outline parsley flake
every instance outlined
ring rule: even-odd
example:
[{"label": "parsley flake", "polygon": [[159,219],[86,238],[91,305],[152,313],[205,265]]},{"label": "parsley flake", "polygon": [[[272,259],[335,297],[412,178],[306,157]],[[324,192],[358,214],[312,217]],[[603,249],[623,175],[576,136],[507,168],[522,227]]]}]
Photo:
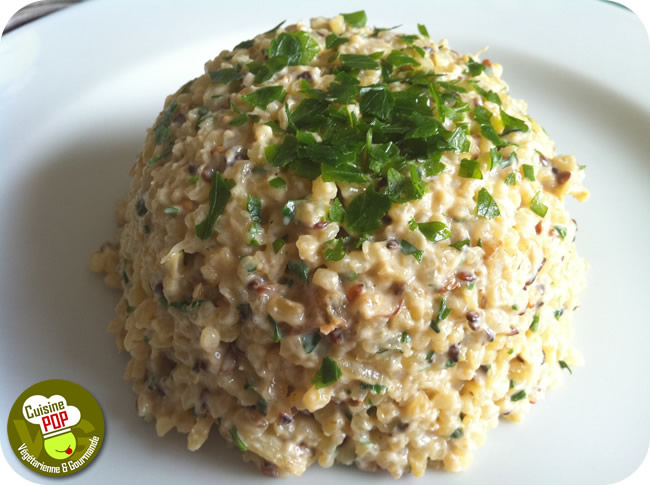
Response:
[{"label": "parsley flake", "polygon": [[462,159],[460,165],[459,172],[459,176],[466,178],[483,179],[482,173],[480,169],[480,164],[478,161],[466,159]]},{"label": "parsley flake", "polygon": [[213,84],[228,84],[235,81],[239,80],[243,78],[243,74],[235,69],[229,68],[212,71],[208,73]]},{"label": "parsley flake", "polygon": [[359,28],[365,26],[367,21],[367,17],[364,10],[358,11],[346,14],[345,13],[341,14],[343,16],[345,23],[352,27]]},{"label": "parsley flake", "polygon": [[261,109],[266,109],[267,105],[274,101],[283,101],[287,93],[281,86],[269,86],[258,89],[250,94],[241,97],[245,102]]},{"label": "parsley flake", "polygon": [[345,209],[338,198],[332,202],[332,204],[329,209],[328,218],[330,222],[342,223],[344,219],[345,215]]},{"label": "parsley flake", "polygon": [[524,399],[526,397],[526,393],[525,390],[520,390],[520,391],[516,393],[511,396],[511,400],[516,402],[517,401]]},{"label": "parsley flake", "polygon": [[248,450],[248,448],[245,442],[240,437],[236,426],[233,426],[230,431],[233,442],[237,447],[239,450],[243,452]]},{"label": "parsley flake", "polygon": [[218,218],[224,210],[230,198],[230,191],[235,184],[234,180],[223,178],[219,172],[215,172],[212,178],[212,184],[209,196],[209,209],[208,214],[204,220],[195,226],[195,233],[200,239],[205,240],[209,238],[213,233],[215,224]]},{"label": "parsley flake", "polygon": [[420,231],[425,237],[428,240],[435,243],[449,238],[451,237],[451,232],[447,226],[444,223],[436,221],[432,221],[434,222],[418,223],[417,226]]},{"label": "parsley flake", "polygon": [[558,363],[562,369],[567,369],[572,375],[572,371],[568,364],[563,360],[559,360]]},{"label": "parsley flake", "polygon": [[329,356],[324,358],[323,358],[321,366],[312,380],[312,384],[318,389],[327,387],[338,381],[341,377],[342,373],[336,361]]},{"label": "parsley flake", "polygon": [[450,244],[450,247],[452,247],[458,250],[460,250],[466,245],[470,244],[470,239],[465,239],[463,240],[462,240],[452,244]]},{"label": "parsley flake", "polygon": [[269,185],[274,188],[281,189],[287,188],[286,187],[287,183],[286,182],[283,178],[279,177],[275,177],[269,181]]},{"label": "parsley flake", "polygon": [[534,212],[539,216],[543,218],[546,214],[549,208],[542,202],[541,197],[541,191],[536,193],[536,194],[531,201],[529,205],[530,209]]},{"label": "parsley flake", "polygon": [[372,57],[368,55],[348,54],[342,54],[340,58],[342,65],[348,67],[352,69],[367,70],[376,70],[380,67],[378,62]]},{"label": "parsley flake", "polygon": [[301,337],[303,348],[306,354],[311,354],[315,349],[318,345],[321,339],[321,334],[318,332],[313,332],[315,333],[308,334]]},{"label": "parsley flake", "polygon": [[476,210],[477,216],[484,217],[488,219],[493,219],[501,215],[497,204],[488,191],[484,187],[478,191],[477,205]]},{"label": "parsley flake", "polygon": [[378,193],[371,186],[367,191],[359,195],[352,200],[346,211],[345,219],[347,227],[354,232],[364,234],[373,232],[380,227],[382,218],[387,213],[391,206],[391,202],[388,196]]},{"label": "parsley flake", "polygon": [[425,251],[417,249],[413,244],[405,240],[401,240],[400,247],[402,254],[407,255],[413,255],[413,256],[419,264],[422,260]]}]

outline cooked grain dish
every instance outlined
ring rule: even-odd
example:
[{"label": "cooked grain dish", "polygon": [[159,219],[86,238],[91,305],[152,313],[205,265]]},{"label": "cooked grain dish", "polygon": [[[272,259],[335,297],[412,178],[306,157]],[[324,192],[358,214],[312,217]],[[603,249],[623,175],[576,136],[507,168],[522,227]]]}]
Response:
[{"label": "cooked grain dish", "polygon": [[133,383],[139,415],[155,421],[159,436],[174,428],[188,435],[188,449],[197,450],[215,429],[267,475],[302,474],[314,461],[326,468],[338,462],[372,471],[384,469],[397,478],[408,472],[420,477],[428,467],[457,471],[465,469],[500,417],[517,422],[576,361],[570,342],[572,318],[587,266],[575,251],[576,225],[563,204],[567,194],[584,201],[583,171],[572,156],[556,154],[554,142],[527,113],[525,102],[510,97],[498,63],[452,51],[445,40],[434,43],[423,25],[416,36],[368,27],[363,11],[272,29],[207,62],[204,73],[168,97],[131,172],[129,198],[118,206],[119,237],[92,255],[90,269],[106,273],[105,282],[123,292],[110,328],[120,349],[131,354],[125,377]]}]

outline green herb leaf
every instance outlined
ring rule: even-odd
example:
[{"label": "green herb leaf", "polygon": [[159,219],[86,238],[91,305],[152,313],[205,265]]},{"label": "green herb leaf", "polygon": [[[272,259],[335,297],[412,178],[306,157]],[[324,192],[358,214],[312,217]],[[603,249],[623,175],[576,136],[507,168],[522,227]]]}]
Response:
[{"label": "green herb leaf", "polygon": [[524,121],[511,116],[501,109],[500,113],[501,117],[504,127],[502,134],[503,135],[513,132],[521,131],[522,132],[528,132],[529,128]]},{"label": "green herb leaf", "polygon": [[460,165],[459,172],[459,176],[466,178],[483,179],[482,173],[480,169],[480,163],[477,161],[466,159],[462,159]]},{"label": "green herb leaf", "polygon": [[446,299],[444,297],[441,299],[439,311],[437,317],[431,321],[430,326],[436,333],[440,333],[440,330],[438,324],[449,316],[451,312],[451,309],[447,307],[446,303]]},{"label": "green herb leaf", "polygon": [[238,433],[237,428],[236,426],[233,426],[230,431],[233,442],[239,449],[239,450],[243,452],[248,450],[248,448],[246,444],[241,438]]},{"label": "green herb leaf", "polygon": [[333,246],[324,248],[324,256],[326,261],[339,261],[343,259],[346,253],[346,251],[344,247],[344,243],[343,239],[334,239],[326,242],[323,246]]},{"label": "green herb leaf", "polygon": [[273,249],[275,254],[276,254],[285,246],[286,242],[284,239],[276,239],[273,243]]},{"label": "green herb leaf", "polygon": [[430,36],[426,27],[424,24],[417,24],[418,30],[420,34],[427,38],[431,37]]},{"label": "green herb leaf", "polygon": [[532,322],[529,328],[531,331],[535,332],[538,330],[540,317],[539,316],[537,313],[536,315],[534,315]]},{"label": "green herb leaf", "polygon": [[261,222],[261,215],[262,203],[260,198],[253,196],[249,194],[247,198],[247,210],[249,214],[251,221]]},{"label": "green herb leaf", "polygon": [[379,384],[370,384],[363,382],[360,383],[360,388],[365,390],[369,390],[374,394],[382,394],[387,390],[387,386]]},{"label": "green herb leaf", "polygon": [[418,249],[413,245],[409,242],[405,240],[402,240],[400,246],[402,254],[407,255],[413,255],[417,262],[421,263],[424,251]]},{"label": "green herb leaf", "polygon": [[456,366],[457,362],[449,360],[445,363],[445,367],[447,368],[451,368]]},{"label": "green herb leaf", "polygon": [[564,312],[564,310],[563,309],[559,309],[554,311],[554,318],[557,320],[559,320],[563,314]]},{"label": "green herb leaf", "polygon": [[301,337],[303,348],[306,354],[311,354],[315,349],[318,345],[321,339],[321,334],[318,332],[313,332],[315,333],[308,334]]},{"label": "green herb leaf", "polygon": [[341,377],[342,373],[336,361],[328,356],[323,359],[320,369],[317,372],[312,380],[312,384],[318,389],[327,387],[338,381]]},{"label": "green herb leaf", "polygon": [[501,215],[497,204],[488,191],[484,188],[479,190],[478,194],[476,212],[478,216],[487,218],[488,219],[493,219]]},{"label": "green herb leaf", "polygon": [[350,41],[348,39],[333,33],[327,36],[326,41],[326,48],[329,49],[335,49],[344,44]]},{"label": "green herb leaf", "polygon": [[215,223],[224,210],[230,198],[230,191],[235,184],[234,180],[228,179],[224,179],[219,172],[215,172],[212,178],[212,184],[209,196],[209,209],[207,217],[200,223],[195,226],[195,232],[198,238],[206,241],[213,233]]},{"label": "green herb leaf", "polygon": [[296,261],[290,260],[287,265],[287,268],[293,273],[307,283],[309,282],[309,266],[305,263],[301,261]]},{"label": "green herb leaf", "polygon": [[321,172],[323,181],[328,182],[334,181],[335,182],[341,182],[361,184],[365,184],[369,182],[367,175],[360,169],[354,165],[347,163],[342,163],[338,165],[332,165],[324,163],[321,166]]},{"label": "green herb leaf", "polygon": [[520,391],[516,393],[511,396],[511,400],[516,402],[517,401],[524,399],[526,397],[526,393],[525,390],[520,390]]},{"label": "green herb leaf", "polygon": [[473,81],[469,81],[470,84],[474,89],[477,92],[482,96],[488,101],[501,105],[501,101],[497,93],[493,91],[487,91],[481,88],[477,83]]},{"label": "green herb leaf", "polygon": [[554,226],[555,229],[559,235],[560,235],[561,239],[565,239],[566,235],[567,235],[567,231],[566,227],[557,225],[558,226]]},{"label": "green herb leaf", "polygon": [[471,77],[475,77],[479,75],[485,70],[486,66],[481,63],[478,63],[475,61],[470,57],[468,62],[467,65],[469,73]]},{"label": "green herb leaf", "polygon": [[447,140],[450,148],[456,152],[465,153],[469,151],[470,147],[470,142],[467,136],[469,133],[469,128],[467,124],[460,124],[451,134]]},{"label": "green herb leaf", "polygon": [[470,244],[470,239],[465,239],[449,245],[452,247],[458,250],[460,250],[466,245]]},{"label": "green herb leaf", "polygon": [[338,198],[336,198],[332,203],[329,209],[328,219],[332,222],[342,223],[344,219],[345,215],[345,210]]},{"label": "green herb leaf", "polygon": [[284,206],[281,212],[283,219],[283,224],[288,225],[292,221],[295,216],[296,208],[296,200],[289,200]]},{"label": "green herb leaf", "polygon": [[534,167],[531,165],[527,164],[523,164],[522,167],[523,173],[525,178],[526,178],[530,181],[535,181]]},{"label": "green herb leaf", "polygon": [[443,222],[434,221],[433,222],[419,223],[417,225],[419,230],[425,237],[428,240],[435,243],[449,238],[451,237],[451,232],[447,226]]},{"label": "green herb leaf", "polygon": [[158,145],[162,144],[169,139],[170,135],[169,125],[171,124],[172,118],[178,106],[177,100],[173,100],[164,111],[160,121],[154,128],[154,135],[155,143]]},{"label": "green herb leaf", "polygon": [[541,199],[541,191],[538,191],[531,201],[529,205],[530,209],[534,212],[539,216],[543,218],[546,214],[548,210],[548,206],[544,205]]},{"label": "green herb leaf", "polygon": [[269,314],[268,318],[272,326],[273,334],[273,342],[278,344],[281,340],[283,336],[278,324]]},{"label": "green herb leaf", "polygon": [[359,28],[365,26],[367,21],[367,17],[365,11],[362,10],[351,13],[345,14],[346,13],[340,14],[343,16],[345,23],[352,27]]},{"label": "green herb leaf", "polygon": [[301,31],[293,33],[282,33],[271,42],[268,53],[269,59],[276,57],[281,57],[286,58],[288,66],[304,65],[308,64],[319,52],[320,48],[317,42],[307,32]]},{"label": "green herb leaf", "polygon": [[281,22],[271,29],[263,34],[264,35],[272,34],[276,32],[286,21],[286,20],[281,21]]},{"label": "green herb leaf", "polygon": [[405,65],[418,66],[421,64],[414,59],[414,58],[399,51],[393,50],[386,59],[387,62],[396,67],[400,67]]},{"label": "green herb leaf", "polygon": [[505,184],[510,185],[515,185],[516,183],[516,176],[514,173],[510,173],[504,180]]},{"label": "green herb leaf", "polygon": [[489,140],[496,146],[499,147],[506,146],[508,143],[499,137],[491,123],[491,115],[489,111],[482,106],[477,106],[474,111],[474,119],[480,126],[482,135]]},{"label": "green herb leaf", "polygon": [[247,49],[253,46],[255,42],[251,38],[251,40],[242,41],[242,42],[236,45],[233,49],[233,50],[238,49]]},{"label": "green herb leaf", "polygon": [[365,115],[371,115],[383,120],[388,119],[392,111],[394,104],[394,100],[391,92],[386,84],[378,84],[361,88],[361,100],[360,104],[361,112]]},{"label": "green herb leaf", "polygon": [[348,54],[342,54],[340,57],[341,62],[343,65],[352,69],[367,70],[376,70],[380,68],[379,63],[372,57],[368,55]]},{"label": "green herb leaf", "polygon": [[382,218],[387,213],[391,206],[391,202],[389,197],[383,194],[377,193],[371,186],[366,192],[359,195],[352,200],[347,209],[345,219],[347,227],[354,232],[364,234],[373,232],[380,227]]},{"label": "green herb leaf", "polygon": [[269,185],[274,188],[281,189],[287,188],[286,187],[287,183],[286,182],[283,178],[279,177],[275,177],[269,181]]},{"label": "green herb leaf", "polygon": [[431,363],[435,354],[436,353],[432,350],[426,354],[425,360]]},{"label": "green herb leaf", "polygon": [[239,80],[243,78],[243,74],[235,69],[229,68],[214,71],[210,71],[209,74],[212,83],[215,84],[221,83],[226,84]]},{"label": "green herb leaf", "polygon": [[557,361],[562,369],[567,369],[572,375],[572,371],[568,364],[564,361],[562,360]]},{"label": "green herb leaf", "polygon": [[266,109],[267,105],[274,101],[283,101],[287,93],[281,86],[269,86],[258,89],[250,94],[241,97],[245,102],[261,109]]},{"label": "green herb leaf", "polygon": [[159,155],[155,156],[148,160],[147,165],[149,166],[154,164],[161,160],[166,158],[172,154],[172,150],[173,149],[169,148]]}]

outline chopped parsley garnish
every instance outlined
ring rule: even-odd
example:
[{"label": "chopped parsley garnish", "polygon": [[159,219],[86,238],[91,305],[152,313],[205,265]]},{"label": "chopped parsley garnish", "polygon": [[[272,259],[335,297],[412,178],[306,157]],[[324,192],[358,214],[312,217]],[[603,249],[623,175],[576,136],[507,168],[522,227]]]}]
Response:
[{"label": "chopped parsley garnish", "polygon": [[564,310],[563,309],[559,309],[554,311],[554,318],[557,320],[559,320],[563,314],[564,312]]},{"label": "chopped parsley garnish", "polygon": [[366,25],[367,19],[366,14],[364,10],[360,10],[352,13],[344,14],[346,13],[340,14],[343,16],[345,23],[352,27],[360,28]]},{"label": "chopped parsley garnish", "polygon": [[374,394],[382,394],[387,390],[387,386],[378,384],[369,384],[361,381],[360,385],[361,389],[368,390],[369,390]]},{"label": "chopped parsley garnish", "polygon": [[516,183],[516,176],[514,172],[511,172],[511,173],[507,175],[504,181],[505,184],[510,185],[515,185]]},{"label": "chopped parsley garnish", "polygon": [[421,64],[410,56],[399,51],[393,50],[386,59],[388,63],[395,67],[400,67],[405,65],[418,66]]},{"label": "chopped parsley garnish", "polygon": [[554,226],[555,229],[559,235],[560,235],[561,239],[565,239],[566,235],[567,235],[567,231],[566,227],[557,225],[558,226]]},{"label": "chopped parsley garnish", "polygon": [[563,360],[559,360],[558,362],[561,368],[563,369],[567,369],[572,375],[572,371],[568,364]]},{"label": "chopped parsley garnish", "polygon": [[173,149],[169,148],[159,155],[153,157],[148,160],[147,165],[152,165],[156,163],[161,160],[165,159],[166,158],[172,154],[172,150]]},{"label": "chopped parsley garnish", "polygon": [[430,36],[426,27],[424,24],[417,24],[418,30],[420,34],[427,38],[431,37]]},{"label": "chopped parsley garnish", "polygon": [[287,265],[287,269],[296,275],[304,281],[308,283],[309,281],[309,266],[305,263],[301,261],[296,261],[290,260]]},{"label": "chopped parsley garnish", "polygon": [[215,224],[218,218],[224,210],[230,198],[230,191],[235,184],[234,180],[228,179],[224,179],[219,172],[215,172],[212,178],[212,184],[209,196],[209,209],[208,214],[204,220],[195,226],[195,232],[198,238],[206,241],[213,233]]},{"label": "chopped parsley garnish", "polygon": [[450,436],[451,439],[457,439],[463,437],[464,433],[462,428],[456,428],[458,429],[454,430]]},{"label": "chopped parsley garnish", "polygon": [[261,223],[261,216],[262,202],[260,198],[253,196],[249,194],[247,200],[247,209],[251,222],[248,228],[249,244],[255,246],[259,246],[261,237],[263,231]]},{"label": "chopped parsley garnish", "polygon": [[441,300],[438,315],[430,322],[430,326],[436,333],[440,333],[439,323],[447,318],[451,314],[451,309],[446,306],[446,299],[443,297]]},{"label": "chopped parsley garnish", "polygon": [[534,167],[531,165],[527,164],[523,164],[522,167],[524,177],[528,179],[530,181],[535,181]]},{"label": "chopped parsley garnish", "polygon": [[494,147],[490,149],[490,153],[489,170],[496,168],[504,169],[511,165],[518,163],[518,158],[514,150],[505,160],[501,155],[497,148]]},{"label": "chopped parsley garnish", "polygon": [[358,276],[359,275],[355,272],[353,272],[349,274],[348,273],[347,277],[349,281],[354,281]]},{"label": "chopped parsley garnish", "polygon": [[448,368],[452,368],[456,366],[457,362],[455,361],[448,360],[445,364],[445,367]]},{"label": "chopped parsley garnish", "polygon": [[468,70],[471,77],[475,77],[479,75],[484,71],[486,67],[484,64],[476,62],[470,57],[467,63]]},{"label": "chopped parsley garnish", "polygon": [[167,207],[162,211],[166,214],[171,216],[175,216],[178,215],[179,211],[179,208],[174,206],[169,206],[171,207]]},{"label": "chopped parsley garnish", "polygon": [[459,172],[459,176],[466,178],[483,179],[482,173],[480,169],[480,164],[478,161],[466,159],[462,159],[460,165]]},{"label": "chopped parsley garnish", "polygon": [[247,383],[244,387],[244,389],[254,393],[260,397],[256,403],[256,407],[259,413],[266,417],[268,406],[266,400],[262,397],[260,392],[256,387],[252,386]]},{"label": "chopped parsley garnish", "polygon": [[325,248],[323,253],[326,261],[339,261],[343,259],[346,253],[343,239],[334,239],[325,242],[324,244]]},{"label": "chopped parsley garnish", "polygon": [[253,46],[255,42],[251,38],[251,40],[242,41],[233,48],[233,50],[238,49],[247,49]]},{"label": "chopped parsley garnish", "polygon": [[447,226],[443,222],[433,221],[435,222],[418,223],[417,226],[420,231],[425,237],[428,240],[435,243],[449,238],[451,237],[451,232]]},{"label": "chopped parsley garnish", "polygon": [[197,183],[200,177],[198,176],[200,175],[194,175],[188,180],[188,184],[192,184],[192,185]]},{"label": "chopped parsley garnish", "polygon": [[483,89],[474,81],[469,81],[470,85],[474,88],[474,90],[478,93],[488,101],[501,105],[501,101],[497,93],[493,91],[487,91]]},{"label": "chopped parsley garnish", "polygon": [[547,214],[548,208],[541,200],[541,191],[536,193],[536,194],[531,201],[529,205],[530,209],[534,212],[539,216],[543,218]]},{"label": "chopped parsley garnish", "polygon": [[538,330],[540,317],[539,316],[537,313],[536,315],[534,315],[532,322],[529,328],[531,331],[535,332]]},{"label": "chopped parsley garnish", "polygon": [[401,335],[400,340],[401,343],[406,343],[410,342],[411,339],[409,335],[405,330]]},{"label": "chopped parsley garnish", "polygon": [[289,200],[284,206],[281,212],[283,219],[283,224],[288,225],[292,221],[295,216],[296,208],[296,200]]},{"label": "chopped parsley garnish", "polygon": [[497,204],[488,191],[484,187],[478,191],[476,212],[478,216],[487,218],[488,219],[493,219],[501,215]]},{"label": "chopped parsley garnish", "polygon": [[516,402],[517,401],[524,399],[526,397],[526,393],[525,390],[521,390],[511,396],[511,400]]},{"label": "chopped parsley garnish", "polygon": [[326,48],[329,49],[335,49],[344,44],[350,41],[349,40],[349,39],[343,37],[333,33],[329,34],[326,38]]},{"label": "chopped parsley garnish", "polygon": [[502,147],[509,144],[498,135],[491,122],[491,113],[487,109],[482,106],[477,106],[474,111],[474,118],[481,128],[481,134],[490,141],[497,147]]},{"label": "chopped parsley garnish", "polygon": [[470,239],[465,239],[449,245],[452,247],[458,250],[460,250],[466,245],[470,244]]},{"label": "chopped parsley garnish", "polygon": [[274,188],[282,189],[286,188],[287,183],[286,182],[283,178],[279,177],[275,177],[269,181],[269,185]]},{"label": "chopped parsley garnish", "polygon": [[155,143],[158,145],[162,144],[169,139],[170,135],[169,125],[171,124],[172,118],[178,106],[177,100],[173,100],[169,105],[164,111],[160,121],[154,128],[154,135]]},{"label": "chopped parsley garnish", "polygon": [[275,101],[283,101],[287,93],[281,86],[269,86],[267,87],[263,87],[249,94],[241,97],[245,102],[261,109],[266,109],[267,105]]},{"label": "chopped parsley garnish", "polygon": [[318,345],[321,339],[321,335],[318,331],[313,333],[302,336],[301,340],[302,342],[303,348],[306,354],[311,354]]},{"label": "chopped parsley garnish", "polygon": [[283,63],[290,66],[303,65],[307,64],[319,53],[320,49],[318,44],[307,32],[301,31],[293,33],[282,33],[272,41],[268,51],[269,60],[276,58],[283,58]]},{"label": "chopped parsley garnish", "polygon": [[430,363],[431,363],[435,354],[436,353],[432,350],[426,354],[425,360]]},{"label": "chopped parsley garnish", "polygon": [[344,54],[339,57],[343,65],[352,69],[367,70],[376,70],[380,68],[379,64],[374,58],[369,55],[349,54]]},{"label": "chopped parsley garnish", "polygon": [[382,120],[388,119],[392,111],[394,104],[393,95],[386,84],[379,84],[365,87],[360,89],[361,99],[360,106],[362,114],[370,116],[374,116]]},{"label": "chopped parsley garnish", "polygon": [[282,333],[277,322],[269,315],[268,318],[272,326],[273,334],[273,341],[274,343],[278,343],[281,341],[282,337]]},{"label": "chopped parsley garnish", "polygon": [[515,383],[514,379],[510,379],[509,386],[510,389],[513,389],[515,387]]},{"label": "chopped parsley garnish", "polygon": [[286,242],[284,239],[276,239],[272,244],[275,255],[276,254],[285,246]]},{"label": "chopped parsley garnish", "polygon": [[402,240],[400,246],[402,254],[407,255],[413,255],[417,262],[420,263],[424,254],[424,251],[418,249],[412,244],[406,240]]},{"label": "chopped parsley garnish", "polygon": [[329,209],[328,220],[332,222],[342,223],[344,219],[345,215],[345,210],[341,203],[337,197],[333,202]]},{"label": "chopped parsley garnish", "polygon": [[230,431],[233,442],[237,447],[241,451],[243,452],[248,450],[248,448],[245,442],[240,437],[236,426],[233,426]]},{"label": "chopped parsley garnish", "polygon": [[375,191],[371,186],[367,191],[357,196],[350,203],[346,211],[345,220],[347,227],[351,230],[358,233],[364,234],[373,232],[381,226],[381,220],[386,214],[391,206],[391,201],[389,197]]},{"label": "chopped parsley garnish", "polygon": [[315,387],[317,389],[328,387],[338,381],[342,375],[341,371],[336,361],[328,356],[323,358],[321,366],[315,375],[311,382]]},{"label": "chopped parsley garnish", "polygon": [[502,134],[503,135],[513,132],[521,131],[522,132],[528,132],[529,128],[524,121],[508,115],[505,111],[501,110],[500,113],[501,119],[504,125],[504,128]]},{"label": "chopped parsley garnish", "polygon": [[243,74],[239,71],[231,68],[227,68],[209,72],[209,75],[212,83],[217,84],[219,83],[226,84],[239,80],[243,78]]}]

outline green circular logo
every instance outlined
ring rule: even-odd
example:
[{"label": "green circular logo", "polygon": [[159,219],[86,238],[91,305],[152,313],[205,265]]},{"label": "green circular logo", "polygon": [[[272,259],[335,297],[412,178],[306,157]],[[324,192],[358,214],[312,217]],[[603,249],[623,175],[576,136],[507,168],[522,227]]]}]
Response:
[{"label": "green circular logo", "polygon": [[90,463],[97,455],[104,439],[104,422],[102,412],[97,402],[90,393],[80,386],[70,381],[55,379],[40,382],[28,388],[17,399],[11,409],[8,421],[8,434],[11,447],[16,455],[25,466],[40,474],[48,476],[66,476],[78,472]]}]

